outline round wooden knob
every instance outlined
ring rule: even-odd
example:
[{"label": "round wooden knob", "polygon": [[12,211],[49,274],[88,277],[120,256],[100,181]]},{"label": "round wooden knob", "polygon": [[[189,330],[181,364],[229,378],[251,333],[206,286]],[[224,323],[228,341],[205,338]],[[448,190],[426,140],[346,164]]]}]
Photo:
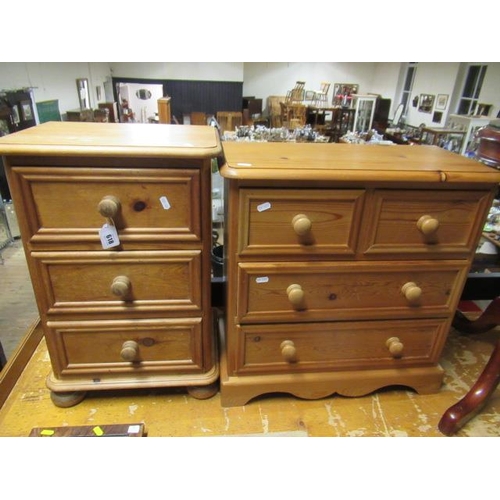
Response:
[{"label": "round wooden knob", "polygon": [[402,286],[401,290],[406,299],[409,303],[414,304],[418,303],[421,297],[422,293],[422,289],[413,282],[409,282]]},{"label": "round wooden knob", "polygon": [[139,350],[139,344],[132,340],[130,340],[123,343],[120,355],[123,360],[131,362],[137,359]]},{"label": "round wooden knob", "polygon": [[130,291],[131,287],[131,283],[130,279],[126,276],[118,276],[113,279],[111,286],[111,292],[116,296],[122,298],[128,295]]},{"label": "round wooden knob", "polygon": [[388,339],[387,338],[386,345],[391,355],[396,358],[401,357],[403,352],[404,346],[402,342],[400,341],[398,337],[392,337]]},{"label": "round wooden knob", "polygon": [[423,215],[417,222],[417,226],[423,235],[428,236],[435,234],[439,227],[439,221],[429,215]]},{"label": "round wooden knob", "polygon": [[288,362],[295,362],[296,360],[296,355],[297,353],[296,348],[293,341],[287,340],[286,340],[281,343],[280,347],[283,358]]},{"label": "round wooden knob", "polygon": [[306,215],[302,214],[297,214],[292,220],[292,225],[295,232],[298,236],[303,236],[309,233],[312,227],[312,223],[310,219]]},{"label": "round wooden knob", "polygon": [[305,295],[303,290],[301,286],[297,284],[291,284],[287,289],[287,295],[290,302],[294,307],[298,308],[302,307]]},{"label": "round wooden knob", "polygon": [[109,218],[114,218],[118,214],[121,205],[119,200],[114,196],[104,196],[98,205],[98,210],[100,214],[104,217]]}]

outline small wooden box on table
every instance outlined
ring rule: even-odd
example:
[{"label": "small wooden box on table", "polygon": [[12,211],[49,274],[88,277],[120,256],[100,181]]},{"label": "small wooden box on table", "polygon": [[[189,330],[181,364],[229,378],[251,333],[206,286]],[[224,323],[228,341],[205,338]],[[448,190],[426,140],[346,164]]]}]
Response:
[{"label": "small wooden box on table", "polygon": [[[211,198],[211,162],[222,150],[214,128],[168,125],[47,122],[0,139],[0,152],[3,156],[53,371],[46,381],[56,406],[70,406],[82,400],[89,390],[186,386],[195,397],[207,397],[217,392],[218,366],[211,305],[211,223]],[[114,229],[118,238],[109,247],[106,237]]]},{"label": "small wooden box on table", "polygon": [[221,400],[223,406],[245,405],[252,398],[265,393],[284,392],[310,400],[338,393],[347,396],[360,396],[389,385],[405,385],[425,394],[440,390],[443,374],[439,360],[485,220],[500,179],[499,171],[436,147],[393,147],[341,144],[223,143],[225,161],[220,172],[227,179],[226,208],[227,319],[223,328],[221,351]]}]

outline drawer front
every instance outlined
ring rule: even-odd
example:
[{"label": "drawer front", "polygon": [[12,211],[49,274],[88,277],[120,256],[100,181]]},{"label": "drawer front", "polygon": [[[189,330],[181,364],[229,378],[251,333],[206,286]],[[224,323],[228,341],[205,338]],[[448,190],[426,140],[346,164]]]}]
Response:
[{"label": "drawer front", "polygon": [[449,325],[447,319],[423,319],[419,320],[404,320],[349,322],[265,325],[240,325],[237,330],[238,341],[236,373],[241,374],[267,374],[283,372],[290,372],[384,368],[392,368],[429,365],[438,361],[439,353],[445,340]]},{"label": "drawer front", "polygon": [[376,264],[363,262],[263,264],[240,263],[238,270],[238,285],[239,295],[237,317],[240,322],[266,322],[388,318],[397,317],[444,316],[450,314],[456,306],[466,276],[467,264],[459,261],[415,262],[380,262]]},{"label": "drawer front", "polygon": [[28,240],[33,248],[74,248],[97,249],[102,248],[98,230],[111,219],[117,229],[122,247],[133,249],[139,244],[147,242],[200,241],[200,182],[198,170],[128,169],[45,168],[13,167],[13,181],[19,185],[24,210],[28,219]]},{"label": "drawer front", "polygon": [[174,319],[112,321],[48,322],[46,326],[47,332],[47,342],[56,376],[91,374],[93,378],[100,373],[112,373],[139,374],[159,372],[180,371],[194,372],[202,369],[202,323],[200,318],[172,320]]},{"label": "drawer front", "polygon": [[487,210],[491,203],[491,193],[482,191],[454,191],[376,190],[367,198],[363,228],[360,238],[361,252],[367,257],[379,257],[392,256],[391,258],[405,259],[411,257],[436,258],[465,258],[476,249],[473,246],[484,222]]},{"label": "drawer front", "polygon": [[31,257],[43,287],[39,294],[39,300],[43,302],[42,309],[49,314],[139,314],[161,314],[166,312],[186,315],[193,314],[199,315],[201,308],[201,255],[200,251],[172,252],[119,252],[103,251],[101,252],[32,252]]},{"label": "drawer front", "polygon": [[240,204],[239,239],[239,254],[257,257],[276,255],[344,255],[353,256],[355,252],[359,222],[361,215],[364,190],[336,190],[306,189],[302,190],[252,189],[241,189],[240,194]]}]

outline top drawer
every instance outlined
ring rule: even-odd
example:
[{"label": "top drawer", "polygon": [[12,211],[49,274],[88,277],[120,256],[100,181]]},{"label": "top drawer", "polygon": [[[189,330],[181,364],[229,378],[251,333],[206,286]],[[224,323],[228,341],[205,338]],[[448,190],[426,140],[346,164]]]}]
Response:
[{"label": "top drawer", "polygon": [[[11,181],[20,195],[17,199],[27,218],[27,238],[32,248],[65,248],[102,249],[98,230],[111,219],[118,231],[119,238],[123,249],[133,249],[140,245],[180,241],[200,242],[201,238],[200,209],[200,175],[198,169],[152,169],[54,168],[13,167]],[[101,204],[103,199],[109,200]]]},{"label": "top drawer", "polygon": [[491,191],[383,190],[376,190],[367,196],[362,234],[360,238],[360,250],[365,257],[389,258],[465,258],[474,250],[473,246],[484,222],[491,200]]},{"label": "top drawer", "polygon": [[275,255],[287,255],[291,256],[318,255],[354,256],[356,247],[357,235],[363,204],[364,190],[306,189],[240,189],[240,212],[238,250],[240,255],[265,258]]}]

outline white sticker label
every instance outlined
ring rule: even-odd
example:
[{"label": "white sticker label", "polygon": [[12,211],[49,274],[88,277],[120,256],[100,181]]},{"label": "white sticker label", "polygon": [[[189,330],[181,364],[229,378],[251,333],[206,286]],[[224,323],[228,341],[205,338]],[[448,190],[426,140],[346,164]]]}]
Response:
[{"label": "white sticker label", "polygon": [[140,425],[130,425],[128,428],[128,433],[131,434],[135,434],[139,432],[140,430]]},{"label": "white sticker label", "polygon": [[270,209],[271,208],[271,204],[270,202],[266,202],[257,206],[257,210],[258,212],[262,212]]},{"label": "white sticker label", "polygon": [[257,277],[255,281],[260,284],[261,283],[265,283],[269,282],[269,277],[265,276],[266,277]]},{"label": "white sticker label", "polygon": [[162,196],[161,198],[160,196],[160,202],[162,206],[165,210],[167,210],[171,208],[171,206],[166,196]]},{"label": "white sticker label", "polygon": [[100,230],[99,229],[99,234],[102,246],[105,249],[115,247],[120,245],[120,242],[116,228],[112,225],[104,224]]}]

